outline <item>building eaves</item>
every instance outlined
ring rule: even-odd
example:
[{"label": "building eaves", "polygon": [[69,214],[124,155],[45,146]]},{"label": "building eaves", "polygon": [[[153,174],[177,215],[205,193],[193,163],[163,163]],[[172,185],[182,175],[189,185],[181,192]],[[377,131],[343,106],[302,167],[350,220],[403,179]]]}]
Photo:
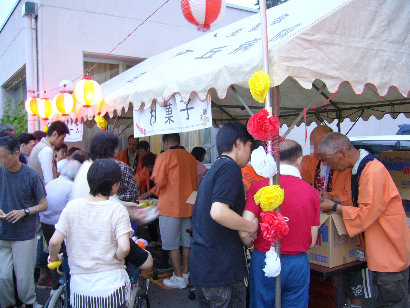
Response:
[{"label": "building eaves", "polygon": [[17,7],[20,1],[21,0],[17,0],[9,14],[2,25],[1,24],[0,31],[1,32],[8,21],[13,13]]},{"label": "building eaves", "polygon": [[259,13],[259,9],[246,7],[234,4],[228,3],[227,2],[226,6],[229,7],[241,10],[250,11],[250,12]]}]

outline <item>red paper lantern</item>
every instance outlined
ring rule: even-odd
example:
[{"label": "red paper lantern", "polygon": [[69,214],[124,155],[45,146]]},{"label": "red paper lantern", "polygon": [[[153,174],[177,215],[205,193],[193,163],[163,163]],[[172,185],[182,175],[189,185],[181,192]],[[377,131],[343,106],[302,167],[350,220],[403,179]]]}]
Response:
[{"label": "red paper lantern", "polygon": [[182,12],[187,21],[197,26],[197,30],[209,31],[211,26],[215,25],[222,19],[225,12],[226,4],[226,0],[181,0],[181,6]]}]

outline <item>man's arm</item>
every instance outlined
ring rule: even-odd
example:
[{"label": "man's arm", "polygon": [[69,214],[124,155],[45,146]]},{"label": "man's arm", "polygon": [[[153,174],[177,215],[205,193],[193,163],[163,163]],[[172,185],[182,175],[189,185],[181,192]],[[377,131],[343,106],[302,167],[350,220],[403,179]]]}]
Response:
[{"label": "man's arm", "polygon": [[38,159],[43,173],[44,179],[44,186],[48,183],[53,180],[53,172],[52,168],[53,160],[53,151],[52,149],[48,147],[44,147],[39,153],[38,155]]},{"label": "man's arm", "polygon": [[53,262],[57,260],[58,258],[58,254],[61,248],[61,245],[64,239],[64,236],[60,232],[56,230],[50,240],[49,245],[49,258],[50,262]]},{"label": "man's arm", "polygon": [[[248,247],[252,247],[254,241],[252,237],[253,234],[248,232],[240,231],[239,230],[239,235],[241,240],[244,245]],[[252,222],[253,220],[254,222],[255,218],[258,224],[258,220],[255,216],[255,214],[247,210],[244,210],[242,217],[243,218],[247,220]]]},{"label": "man's arm", "polygon": [[243,231],[248,232],[252,234],[256,232],[258,227],[258,223],[257,219],[253,220],[254,221],[249,221],[243,218],[234,211],[230,209],[229,205],[224,203],[218,202],[214,202],[211,207],[210,214],[213,220],[222,225],[228,228],[239,231]]},{"label": "man's arm", "polygon": [[342,202],[342,199],[337,195],[332,195],[328,192],[324,190],[320,190],[319,193],[321,202],[322,200],[328,199],[334,202]]},{"label": "man's arm", "polygon": [[[382,166],[372,162],[367,164],[362,173],[359,184],[359,188],[358,207],[346,206],[339,204],[335,207],[336,212],[342,214],[345,225],[348,232],[349,236],[354,236],[368,229],[382,214],[386,210],[386,206],[394,196],[386,192],[386,190],[393,189],[397,190],[386,169]],[[335,204],[332,200],[325,200],[321,202],[321,210],[324,212],[332,211]]]},{"label": "man's arm", "polygon": [[[14,223],[25,217],[25,213],[23,209],[19,210],[14,210],[3,216],[3,220],[13,223]],[[36,214],[40,212],[45,211],[48,207],[48,203],[46,198],[45,197],[40,200],[38,205],[28,208],[29,212],[30,210],[30,215]],[[0,218],[1,218],[2,210],[0,213]]]},{"label": "man's arm", "polygon": [[316,243],[317,239],[319,226],[312,226],[311,229],[312,238],[312,242],[310,248],[314,247]]},{"label": "man's arm", "polygon": [[4,212],[2,212],[4,211],[0,209],[0,220],[5,221],[6,221],[6,216]]}]

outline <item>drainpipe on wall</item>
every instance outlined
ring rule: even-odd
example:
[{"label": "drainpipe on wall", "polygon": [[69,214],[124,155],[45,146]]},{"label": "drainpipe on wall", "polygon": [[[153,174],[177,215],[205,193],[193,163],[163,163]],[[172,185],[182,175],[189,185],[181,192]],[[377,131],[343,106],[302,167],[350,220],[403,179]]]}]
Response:
[{"label": "drainpipe on wall", "polygon": [[[33,15],[32,20],[32,32],[33,40],[32,44],[33,48],[34,71],[34,89],[37,93],[39,92],[38,79],[38,55],[37,34],[37,16]],[[35,120],[35,131],[39,130],[39,121]]]},{"label": "drainpipe on wall", "polygon": [[[37,12],[37,3],[33,2],[25,2],[22,9],[22,15],[24,19],[25,37],[25,43],[26,65],[26,83],[27,99],[33,96],[33,92],[37,92],[35,89],[34,75],[34,71],[33,38],[32,19],[36,16]],[[31,133],[36,130],[36,116],[34,115],[28,114],[28,132]]]}]

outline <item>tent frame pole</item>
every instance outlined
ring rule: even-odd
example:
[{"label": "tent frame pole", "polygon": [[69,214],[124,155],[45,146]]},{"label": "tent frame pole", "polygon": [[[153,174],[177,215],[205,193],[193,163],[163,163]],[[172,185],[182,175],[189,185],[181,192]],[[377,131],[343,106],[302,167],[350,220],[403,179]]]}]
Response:
[{"label": "tent frame pole", "polygon": [[[262,41],[263,69],[269,76],[268,44],[267,28],[266,5],[266,0],[260,0],[260,13],[262,37]],[[279,120],[280,112],[280,99],[279,86],[277,86],[270,90],[265,100],[265,109],[272,115],[276,115]],[[281,308],[281,277],[279,274],[275,279],[275,308]],[[269,177],[269,185],[280,185],[280,160],[278,155],[274,155],[274,159],[277,165],[278,174],[273,177]],[[272,142],[268,141],[267,146],[268,153],[272,153]],[[277,253],[278,257],[280,257],[281,249],[279,248],[275,248],[275,252]],[[277,247],[280,247],[280,240],[277,244]],[[272,102],[271,98],[273,98],[273,107]],[[278,212],[280,209],[278,206]]]},{"label": "tent frame pole", "polygon": [[235,93],[241,103],[245,108],[250,115],[250,116],[254,115],[254,114],[244,100],[234,86],[231,86],[232,91]]}]

